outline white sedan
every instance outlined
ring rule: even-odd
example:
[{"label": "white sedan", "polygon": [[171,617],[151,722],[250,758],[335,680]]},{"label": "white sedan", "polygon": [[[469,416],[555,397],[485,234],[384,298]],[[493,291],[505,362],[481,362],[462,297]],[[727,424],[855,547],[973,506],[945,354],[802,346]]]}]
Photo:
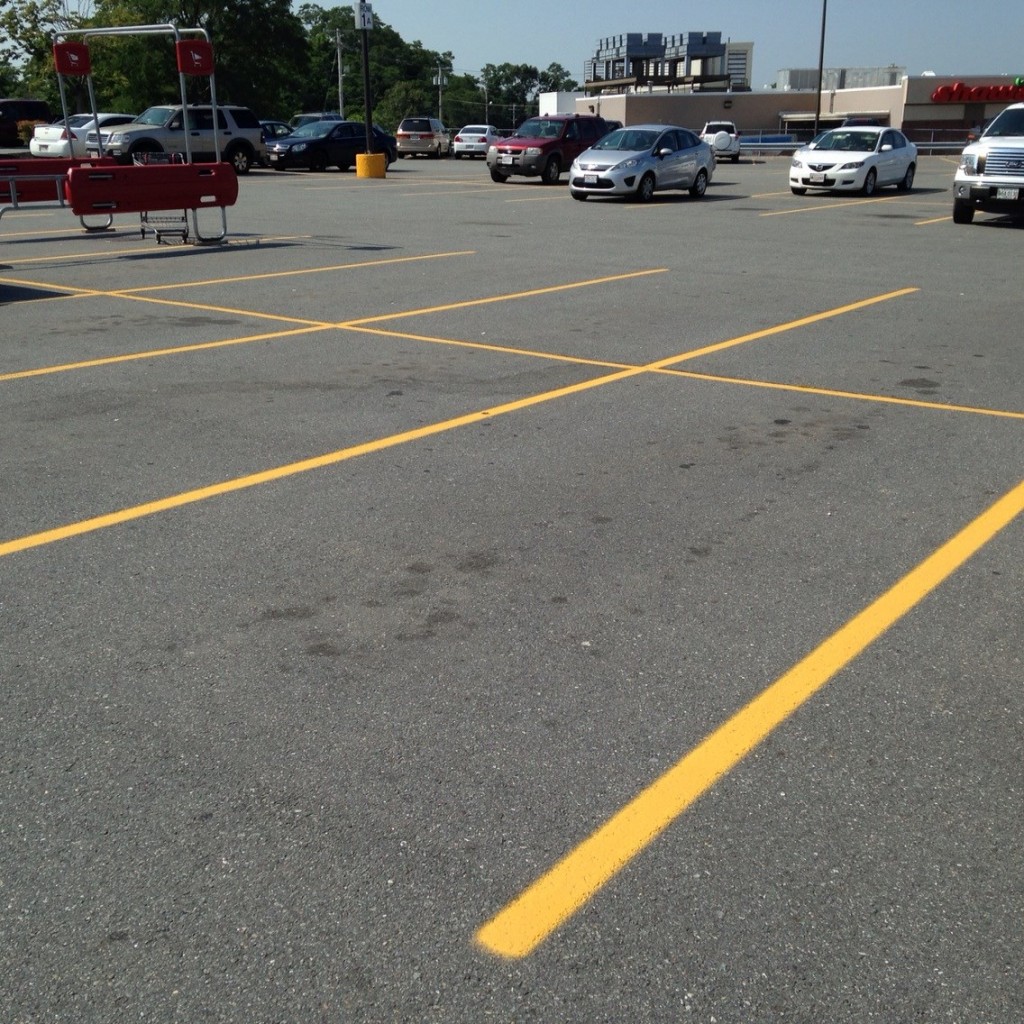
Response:
[{"label": "white sedan", "polygon": [[[74,157],[86,155],[86,135],[96,127],[92,114],[76,114],[69,117],[66,124],[63,120],[54,123],[36,125],[30,144],[30,152],[33,157]],[[107,128],[133,122],[135,115],[120,113],[97,113],[100,128]]]},{"label": "white sedan", "polygon": [[917,148],[900,130],[881,126],[857,126],[829,131],[793,155],[789,173],[790,186],[793,194],[802,195],[809,190],[838,191],[856,191],[870,197],[880,186],[895,185],[901,191],[909,191],[913,185],[917,160]]},{"label": "white sedan", "polygon": [[471,157],[477,156],[486,157],[489,146],[496,144],[499,139],[498,131],[494,126],[477,124],[463,127],[454,137],[452,151],[455,158],[460,159],[463,155]]}]

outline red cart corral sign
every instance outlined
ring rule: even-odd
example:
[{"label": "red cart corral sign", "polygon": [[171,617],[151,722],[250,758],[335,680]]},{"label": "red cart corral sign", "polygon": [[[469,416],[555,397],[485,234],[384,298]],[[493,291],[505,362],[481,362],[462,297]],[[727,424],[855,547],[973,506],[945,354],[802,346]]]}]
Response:
[{"label": "red cart corral sign", "polygon": [[53,44],[53,52],[57,74],[68,76],[87,76],[91,74],[91,61],[89,48],[87,44],[80,42],[62,42]]},{"label": "red cart corral sign", "polygon": [[176,44],[177,63],[179,72],[194,76],[208,76],[213,74],[214,68],[214,62],[212,44],[204,40],[178,40]]}]

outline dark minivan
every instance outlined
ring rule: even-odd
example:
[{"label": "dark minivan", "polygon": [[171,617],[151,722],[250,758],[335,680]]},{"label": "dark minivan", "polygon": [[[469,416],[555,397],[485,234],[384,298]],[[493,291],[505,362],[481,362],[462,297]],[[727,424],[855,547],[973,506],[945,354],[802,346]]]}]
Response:
[{"label": "dark minivan", "polygon": [[17,146],[23,142],[18,135],[18,123],[22,121],[43,122],[49,123],[53,118],[47,102],[38,100],[14,98],[2,98],[0,102],[0,146]]}]

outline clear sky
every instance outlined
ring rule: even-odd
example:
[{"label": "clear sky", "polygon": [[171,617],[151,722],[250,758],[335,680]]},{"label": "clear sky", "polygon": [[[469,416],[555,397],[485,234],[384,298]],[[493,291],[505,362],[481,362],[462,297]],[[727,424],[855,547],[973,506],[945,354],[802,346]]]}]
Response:
[{"label": "clear sky", "polygon": [[[825,66],[859,67],[901,65],[913,76],[929,70],[941,74],[1024,74],[1024,2],[1020,0],[790,0],[721,0],[713,4],[647,0],[635,5],[603,0],[575,3],[544,0],[371,0],[373,13],[396,30],[406,42],[420,41],[427,49],[453,52],[455,72],[476,74],[484,64],[525,63],[543,69],[556,61],[582,82],[584,62],[593,56],[599,39],[628,32],[675,34],[693,31],[720,31],[722,38],[754,43],[752,84],[755,89],[774,82],[778,69],[817,67],[823,7],[826,3]],[[326,7],[346,5],[319,0]]]}]

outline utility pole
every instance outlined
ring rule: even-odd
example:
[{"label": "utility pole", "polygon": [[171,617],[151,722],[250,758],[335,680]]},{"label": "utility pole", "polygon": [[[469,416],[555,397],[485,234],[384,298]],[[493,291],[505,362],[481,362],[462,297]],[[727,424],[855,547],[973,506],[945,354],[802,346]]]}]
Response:
[{"label": "utility pole", "polygon": [[439,61],[437,66],[438,70],[434,82],[438,87],[438,120],[443,123],[443,88],[447,83],[447,78],[442,64]]},{"label": "utility pole", "polygon": [[344,118],[344,91],[343,80],[344,76],[343,59],[343,54],[340,28],[336,30],[336,49],[338,73],[338,107],[340,115]]}]

